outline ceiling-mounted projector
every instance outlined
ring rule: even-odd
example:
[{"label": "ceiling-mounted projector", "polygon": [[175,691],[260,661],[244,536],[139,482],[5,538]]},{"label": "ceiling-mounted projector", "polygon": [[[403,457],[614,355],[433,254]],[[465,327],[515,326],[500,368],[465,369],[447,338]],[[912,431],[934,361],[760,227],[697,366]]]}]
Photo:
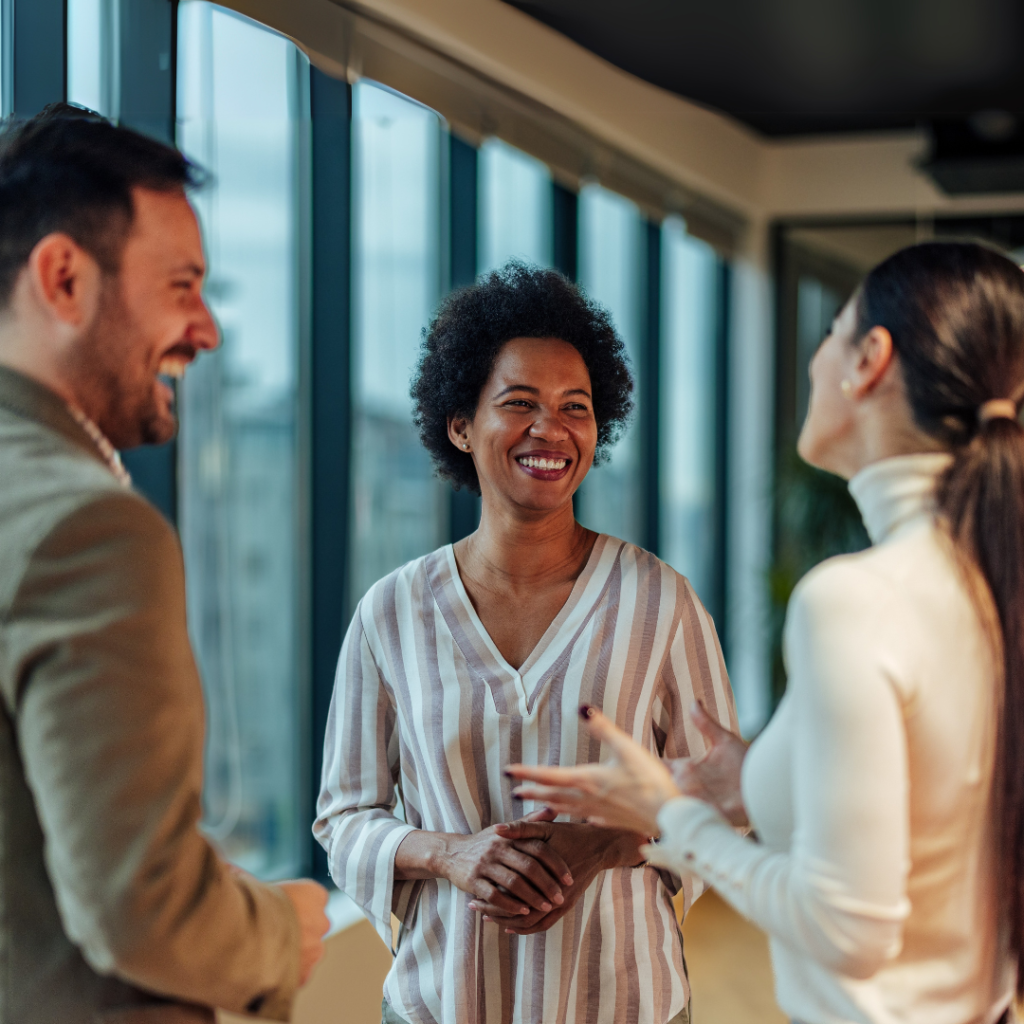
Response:
[{"label": "ceiling-mounted projector", "polygon": [[984,110],[964,118],[937,119],[931,123],[932,145],[930,155],[920,166],[945,193],[954,195],[1019,192],[1024,191],[1024,117],[1004,110]]}]

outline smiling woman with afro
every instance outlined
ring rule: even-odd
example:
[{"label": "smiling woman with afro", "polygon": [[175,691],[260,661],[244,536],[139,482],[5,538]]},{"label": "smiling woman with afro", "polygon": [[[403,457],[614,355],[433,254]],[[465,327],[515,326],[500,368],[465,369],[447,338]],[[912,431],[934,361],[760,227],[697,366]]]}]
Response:
[{"label": "smiling woman with afro", "polygon": [[502,347],[513,338],[559,338],[577,349],[590,375],[597,441],[593,465],[603,462],[627,423],[633,409],[633,384],[625,350],[607,312],[589,300],[580,289],[556,271],[536,268],[514,260],[485,276],[478,284],[454,292],[444,300],[425,335],[419,367],[411,388],[419,434],[439,473],[457,489],[466,487],[480,494],[480,485],[472,456],[453,445],[448,432],[449,419],[460,416],[473,419],[481,392]]}]

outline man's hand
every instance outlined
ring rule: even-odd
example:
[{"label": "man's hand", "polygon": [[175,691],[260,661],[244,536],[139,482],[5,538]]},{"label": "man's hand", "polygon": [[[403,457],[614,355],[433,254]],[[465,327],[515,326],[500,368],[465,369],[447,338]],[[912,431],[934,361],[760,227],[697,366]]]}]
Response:
[{"label": "man's hand", "polygon": [[527,820],[496,826],[524,855],[541,856],[545,847],[558,854],[568,866],[573,883],[566,892],[564,902],[548,911],[532,910],[528,915],[512,916],[503,911],[499,905],[483,900],[475,900],[469,906],[512,934],[526,935],[548,930],[571,910],[600,871],[610,868],[637,864],[644,860],[638,849],[647,841],[647,837],[624,831],[604,829],[584,824],[562,823],[539,820],[537,815],[532,815]]},{"label": "man's hand", "polygon": [[300,985],[305,984],[317,962],[321,959],[324,951],[323,937],[331,926],[325,912],[328,896],[327,890],[316,882],[306,879],[278,883],[279,887],[291,901],[297,915],[300,929]]},{"label": "man's hand", "polygon": [[682,794],[698,798],[713,805],[733,826],[744,827],[749,824],[741,793],[741,770],[748,746],[741,738],[725,729],[710,717],[696,701],[690,709],[691,718],[705,739],[708,746],[704,754],[696,758],[681,758],[667,763],[674,782]]}]

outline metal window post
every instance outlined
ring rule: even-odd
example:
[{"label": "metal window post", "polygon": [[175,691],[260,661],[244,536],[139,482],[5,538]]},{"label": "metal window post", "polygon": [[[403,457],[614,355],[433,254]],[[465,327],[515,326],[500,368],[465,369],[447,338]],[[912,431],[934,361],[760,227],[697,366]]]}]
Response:
[{"label": "metal window post", "polygon": [[2,21],[3,113],[29,117],[38,113],[48,104],[65,100],[66,93],[66,0],[1,0],[0,15]]},{"label": "metal window post", "polygon": [[644,329],[638,374],[638,424],[642,454],[641,485],[643,493],[642,520],[642,541],[645,548],[657,554],[660,546],[660,399],[659,376],[661,344],[661,225],[645,220],[643,228],[643,319]]},{"label": "metal window post", "polygon": [[714,438],[713,585],[709,609],[714,619],[721,644],[726,650],[728,623],[727,607],[728,569],[729,466],[730,438],[729,426],[731,313],[732,293],[732,270],[730,262],[720,255],[717,259],[717,304],[715,324],[715,385]]},{"label": "metal window post", "polygon": [[[449,230],[450,284],[453,289],[471,285],[476,280],[478,260],[478,154],[476,148],[454,135],[449,135]],[[453,543],[473,532],[477,527],[480,517],[480,499],[473,492],[463,489],[451,491],[450,516],[450,538]]]},{"label": "metal window post", "polygon": [[554,181],[552,187],[552,255],[554,268],[572,281],[576,281],[578,274],[578,197],[577,193]]},{"label": "metal window post", "polygon": [[[312,738],[309,767],[314,800],[320,789],[320,754],[326,727],[336,665],[345,627],[350,511],[351,385],[351,127],[352,93],[350,85],[310,67],[310,86],[312,170],[311,194],[312,222],[311,381],[311,588]],[[314,844],[313,859],[314,875],[327,877],[327,858],[318,844]]]}]

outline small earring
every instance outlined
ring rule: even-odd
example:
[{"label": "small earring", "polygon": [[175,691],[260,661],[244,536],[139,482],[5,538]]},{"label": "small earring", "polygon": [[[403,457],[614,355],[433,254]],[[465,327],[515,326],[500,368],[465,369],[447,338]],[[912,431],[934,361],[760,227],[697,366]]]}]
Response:
[{"label": "small earring", "polygon": [[849,379],[843,379],[840,385],[840,389],[843,395],[848,398],[851,397],[853,390],[853,385]]},{"label": "small earring", "polygon": [[463,443],[462,446],[466,451],[468,451],[470,447],[468,443]]}]

